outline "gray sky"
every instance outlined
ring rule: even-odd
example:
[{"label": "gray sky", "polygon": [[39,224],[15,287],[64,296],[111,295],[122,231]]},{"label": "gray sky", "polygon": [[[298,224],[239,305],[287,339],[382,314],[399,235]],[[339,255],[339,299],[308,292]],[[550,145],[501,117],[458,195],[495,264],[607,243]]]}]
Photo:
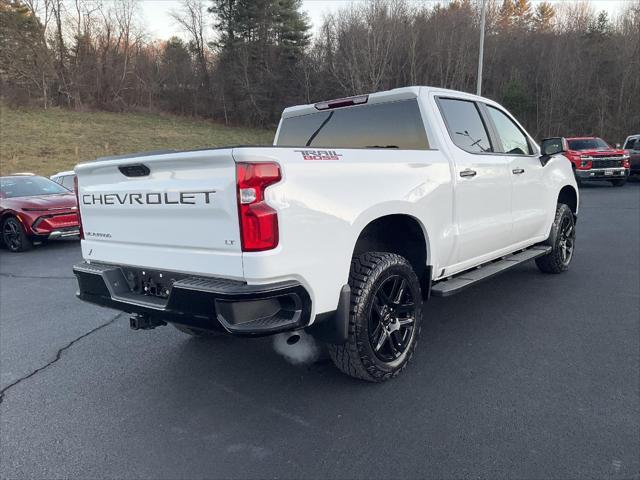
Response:
[{"label": "gray sky", "polygon": [[[172,10],[180,9],[180,0],[140,0],[140,15],[144,22],[148,33],[152,38],[163,39],[176,35],[184,37],[183,33],[169,14]],[[334,12],[343,7],[353,4],[362,3],[367,0],[303,0],[303,8],[308,14],[315,30],[320,25],[325,14]],[[614,17],[628,0],[592,0],[591,3],[596,11],[605,10]],[[439,3],[434,0],[412,0],[416,3],[429,4]],[[557,0],[551,3],[568,3],[575,0]],[[542,0],[532,0],[534,5]]]}]

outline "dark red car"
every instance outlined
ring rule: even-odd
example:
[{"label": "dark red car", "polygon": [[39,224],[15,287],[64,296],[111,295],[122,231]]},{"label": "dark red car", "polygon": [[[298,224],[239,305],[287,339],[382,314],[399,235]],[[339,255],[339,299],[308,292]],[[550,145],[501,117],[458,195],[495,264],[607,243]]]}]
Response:
[{"label": "dark red car", "polygon": [[623,186],[626,182],[630,172],[629,153],[625,150],[613,148],[599,137],[573,137],[566,139],[566,147],[565,156],[572,162],[578,185],[585,180],[602,180],[609,181],[615,186]]},{"label": "dark red car", "polygon": [[11,175],[0,177],[0,230],[2,243],[12,252],[19,252],[27,250],[32,247],[34,242],[41,242],[54,239],[79,235],[79,223],[76,197],[73,193],[53,181],[43,177],[32,175]]}]

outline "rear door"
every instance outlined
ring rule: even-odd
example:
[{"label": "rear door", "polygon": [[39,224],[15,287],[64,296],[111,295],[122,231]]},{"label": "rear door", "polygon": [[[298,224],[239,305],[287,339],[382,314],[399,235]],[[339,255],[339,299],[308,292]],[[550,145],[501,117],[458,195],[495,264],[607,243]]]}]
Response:
[{"label": "rear door", "polygon": [[458,229],[458,242],[456,268],[458,270],[482,257],[486,257],[497,251],[510,245],[512,224],[511,213],[511,181],[508,158],[494,153],[495,149],[477,103],[466,99],[438,97],[437,102],[453,145],[452,150],[455,166],[455,210]]},{"label": "rear door", "polygon": [[83,255],[86,260],[241,279],[243,272],[238,220],[235,165],[230,148],[135,157],[89,163],[76,167],[79,190],[78,194],[85,238],[82,244]]}]

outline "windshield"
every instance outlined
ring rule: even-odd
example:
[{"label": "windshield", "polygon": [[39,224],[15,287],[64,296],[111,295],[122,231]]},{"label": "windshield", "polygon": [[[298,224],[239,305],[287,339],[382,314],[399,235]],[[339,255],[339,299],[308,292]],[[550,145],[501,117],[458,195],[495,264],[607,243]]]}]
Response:
[{"label": "windshield", "polygon": [[595,138],[591,139],[584,139],[568,140],[569,150],[579,150],[602,149],[606,149],[610,148],[608,144],[603,140],[599,138]]},{"label": "windshield", "polygon": [[34,176],[17,177],[6,177],[0,178],[0,192],[4,198],[26,197],[44,195],[69,194],[68,190],[47,178]]}]

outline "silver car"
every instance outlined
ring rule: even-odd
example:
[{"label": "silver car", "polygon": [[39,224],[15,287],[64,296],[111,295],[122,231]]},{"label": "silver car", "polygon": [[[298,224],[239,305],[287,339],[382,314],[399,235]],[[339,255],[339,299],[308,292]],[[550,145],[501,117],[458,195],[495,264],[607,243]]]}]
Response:
[{"label": "silver car", "polygon": [[75,184],[74,186],[75,178],[75,171],[62,171],[64,172],[59,172],[51,176],[50,179],[61,185],[67,189],[71,191],[75,191]]}]

